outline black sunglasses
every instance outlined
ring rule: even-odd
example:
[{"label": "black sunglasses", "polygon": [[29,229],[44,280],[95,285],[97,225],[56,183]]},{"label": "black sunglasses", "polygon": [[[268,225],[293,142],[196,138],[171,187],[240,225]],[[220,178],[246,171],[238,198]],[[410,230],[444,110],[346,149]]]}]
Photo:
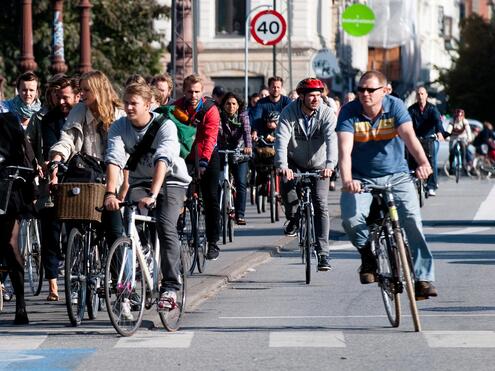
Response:
[{"label": "black sunglasses", "polygon": [[371,94],[380,89],[384,87],[382,86],[383,87],[373,88],[369,88],[359,87],[358,86],[357,91],[361,93],[368,92],[370,94]]}]

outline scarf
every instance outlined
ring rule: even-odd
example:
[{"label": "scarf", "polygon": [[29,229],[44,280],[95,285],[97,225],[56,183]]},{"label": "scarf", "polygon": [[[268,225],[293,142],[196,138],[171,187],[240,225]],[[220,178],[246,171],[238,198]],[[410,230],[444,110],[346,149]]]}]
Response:
[{"label": "scarf", "polygon": [[20,97],[21,96],[17,95],[10,101],[12,111],[15,112],[20,119],[30,119],[33,114],[37,112],[41,109],[41,103],[39,99],[36,99],[31,105],[27,105]]}]

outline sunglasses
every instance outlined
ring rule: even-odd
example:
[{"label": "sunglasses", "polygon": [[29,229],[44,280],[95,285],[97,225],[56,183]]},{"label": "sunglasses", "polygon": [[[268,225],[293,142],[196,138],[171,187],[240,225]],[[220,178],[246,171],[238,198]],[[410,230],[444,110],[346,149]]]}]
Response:
[{"label": "sunglasses", "polygon": [[369,92],[367,93],[371,94],[380,89],[384,87],[382,86],[383,87],[374,88],[370,88],[358,87],[357,90],[360,93]]}]

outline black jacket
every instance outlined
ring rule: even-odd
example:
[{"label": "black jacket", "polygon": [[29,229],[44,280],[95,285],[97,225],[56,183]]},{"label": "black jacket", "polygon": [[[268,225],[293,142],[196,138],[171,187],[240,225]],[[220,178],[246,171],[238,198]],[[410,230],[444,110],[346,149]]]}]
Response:
[{"label": "black jacket", "polygon": [[424,110],[422,113],[417,102],[408,108],[409,113],[411,116],[415,132],[417,137],[425,137],[429,136],[433,134],[441,133],[442,135],[446,135],[441,120],[440,113],[436,107],[432,103],[427,102]]}]

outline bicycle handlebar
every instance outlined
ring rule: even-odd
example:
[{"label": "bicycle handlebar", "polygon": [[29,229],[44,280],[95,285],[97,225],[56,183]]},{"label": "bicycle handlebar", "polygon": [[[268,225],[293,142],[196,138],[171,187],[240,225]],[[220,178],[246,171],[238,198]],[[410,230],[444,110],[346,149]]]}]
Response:
[{"label": "bicycle handlebar", "polygon": [[319,178],[321,177],[320,172],[305,172],[301,173],[294,173],[293,176],[295,179],[300,178]]}]

